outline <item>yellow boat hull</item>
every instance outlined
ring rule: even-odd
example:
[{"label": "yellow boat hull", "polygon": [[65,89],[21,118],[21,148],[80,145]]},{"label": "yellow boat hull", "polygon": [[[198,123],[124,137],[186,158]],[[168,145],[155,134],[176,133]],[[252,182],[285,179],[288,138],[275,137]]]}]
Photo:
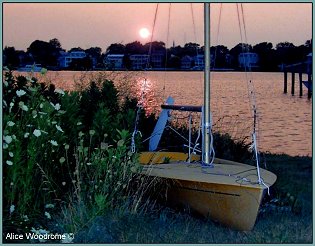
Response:
[{"label": "yellow boat hull", "polygon": [[[264,169],[259,169],[265,185],[258,184],[257,172],[255,167],[240,163],[220,159],[216,159],[213,168],[208,167],[204,168],[197,162],[200,158],[197,154],[191,157],[192,163],[183,162],[188,158],[187,154],[176,152],[142,152],[139,159],[140,163],[145,165],[142,172],[143,174],[154,177],[159,177],[168,180],[170,185],[166,195],[168,203],[175,205],[188,206],[191,210],[208,217],[215,221],[234,229],[245,231],[251,230],[254,227],[260,204],[267,187],[272,185],[276,180],[276,175]],[[165,164],[166,160],[170,163]]]}]

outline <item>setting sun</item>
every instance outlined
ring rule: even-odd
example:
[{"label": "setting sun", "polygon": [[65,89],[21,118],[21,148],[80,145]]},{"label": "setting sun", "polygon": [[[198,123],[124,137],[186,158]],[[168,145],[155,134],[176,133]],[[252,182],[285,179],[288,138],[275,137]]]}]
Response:
[{"label": "setting sun", "polygon": [[142,28],[139,30],[139,34],[141,38],[147,38],[151,35],[148,29],[146,28]]}]

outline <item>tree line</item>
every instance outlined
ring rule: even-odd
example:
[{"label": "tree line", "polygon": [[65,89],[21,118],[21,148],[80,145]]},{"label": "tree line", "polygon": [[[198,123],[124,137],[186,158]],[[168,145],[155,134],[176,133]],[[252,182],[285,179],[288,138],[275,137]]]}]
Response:
[{"label": "tree line", "polygon": [[[83,51],[87,54],[86,58],[74,60],[68,69],[79,70],[91,70],[93,61],[95,65],[94,68],[105,69],[104,58],[109,54],[125,54],[123,61],[125,68],[130,68],[130,64],[129,55],[136,54],[163,54],[166,68],[180,69],[181,63],[181,59],[186,56],[193,57],[204,53],[204,47],[196,43],[189,42],[182,46],[178,45],[167,48],[164,42],[158,41],[149,42],[143,45],[138,40],[125,45],[120,43],[116,43],[109,45],[104,53],[100,47],[92,47],[85,49],[78,47],[72,48],[66,52],[77,51]],[[296,46],[292,43],[288,42],[280,42],[274,47],[272,43],[268,42],[262,42],[255,45],[240,43],[230,49],[223,45],[213,46],[209,49],[211,53],[215,58],[212,66],[216,68],[229,68],[239,70],[238,55],[243,52],[250,52],[257,53],[259,57],[259,71],[279,71],[280,64],[290,64],[300,62],[305,60],[307,55],[312,52],[312,39],[306,41],[303,45]],[[3,50],[3,65],[13,69],[15,69],[26,64],[38,63],[48,68],[58,68],[58,59],[61,53],[66,51],[62,46],[59,39],[55,38],[48,41],[36,40],[32,42],[26,51],[21,50],[17,50],[13,47],[6,46]]]}]

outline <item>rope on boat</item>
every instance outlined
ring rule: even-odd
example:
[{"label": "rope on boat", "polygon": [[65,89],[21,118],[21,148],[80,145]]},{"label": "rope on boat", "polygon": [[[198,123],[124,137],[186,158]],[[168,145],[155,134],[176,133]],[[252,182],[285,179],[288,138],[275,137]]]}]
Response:
[{"label": "rope on boat", "polygon": [[135,123],[134,130],[132,134],[131,143],[131,152],[134,153],[136,152],[136,148],[135,139],[136,135],[138,134],[142,135],[140,131],[138,130],[138,126],[140,115],[140,113],[143,108],[143,104],[145,91],[147,83],[147,81],[148,80],[144,79],[144,83],[141,94],[141,99],[138,103],[137,106],[137,110]]},{"label": "rope on boat", "polygon": [[[207,127],[202,127],[202,129],[207,129],[209,131],[210,143],[209,142],[210,146],[209,158],[211,158],[211,159],[209,163],[210,164],[206,164],[203,159],[204,157],[202,154],[202,166],[204,167],[208,167],[212,168],[214,167],[213,162],[214,164],[215,155],[215,151],[213,145],[213,141],[212,126],[212,122],[213,122],[212,118],[212,114],[210,111],[210,120],[209,125],[205,126]],[[202,111],[202,125],[203,123],[204,125],[203,113]],[[204,131],[203,134],[206,134]],[[201,110],[203,111],[204,109]],[[204,144],[203,142],[202,144]]]},{"label": "rope on boat", "polygon": [[[251,65],[248,61],[245,61],[245,59],[250,59],[246,56],[245,55],[244,61],[244,66],[247,84],[249,100],[252,108],[251,112],[252,112],[253,119],[253,123],[252,142],[251,148],[254,152],[255,156],[258,181],[258,183],[265,186],[268,190],[268,195],[270,194],[269,191],[269,186],[265,184],[262,178],[261,179],[260,168],[260,162],[258,146],[257,132],[258,124],[258,116],[254,85],[252,79],[248,79],[248,72],[250,72],[251,72]],[[236,4],[237,8],[238,21],[239,25],[240,34],[242,42],[242,48],[243,52],[248,52],[247,31],[246,33],[245,16],[243,6],[244,5],[240,4],[240,11],[239,8],[239,4]],[[244,36],[247,47],[246,48],[243,42],[243,41],[242,24],[243,26]],[[240,12],[241,10],[241,14],[242,20],[240,17]],[[248,71],[247,70],[247,64],[248,66]]]}]

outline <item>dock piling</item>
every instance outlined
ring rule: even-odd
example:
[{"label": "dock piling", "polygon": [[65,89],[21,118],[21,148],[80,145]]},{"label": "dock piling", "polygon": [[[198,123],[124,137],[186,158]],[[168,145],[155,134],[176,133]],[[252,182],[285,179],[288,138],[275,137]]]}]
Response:
[{"label": "dock piling", "polygon": [[[311,61],[305,61],[307,62],[302,62],[294,64],[289,65],[285,65],[281,68],[284,74],[284,94],[286,94],[288,89],[288,73],[291,73],[291,95],[293,96],[295,93],[295,73],[298,73],[299,79],[299,96],[302,97],[303,95],[303,86],[305,85],[308,89],[308,98],[310,99],[312,96],[312,71],[311,67],[312,65]],[[307,74],[307,81],[303,80],[303,74]]]},{"label": "dock piling", "polygon": [[295,74],[296,73],[292,72],[292,82],[291,91],[291,95],[294,95],[295,91]]},{"label": "dock piling", "polygon": [[299,87],[300,85],[299,90],[299,96],[302,97],[303,95],[303,90],[302,86],[303,86],[302,74],[300,71],[299,76]]},{"label": "dock piling", "polygon": [[308,84],[309,82],[308,91],[308,98],[309,100],[312,96],[312,86],[313,88],[312,83],[312,74],[310,73],[308,73]]},{"label": "dock piling", "polygon": [[284,71],[284,94],[288,93],[287,92],[287,73],[288,72]]}]

